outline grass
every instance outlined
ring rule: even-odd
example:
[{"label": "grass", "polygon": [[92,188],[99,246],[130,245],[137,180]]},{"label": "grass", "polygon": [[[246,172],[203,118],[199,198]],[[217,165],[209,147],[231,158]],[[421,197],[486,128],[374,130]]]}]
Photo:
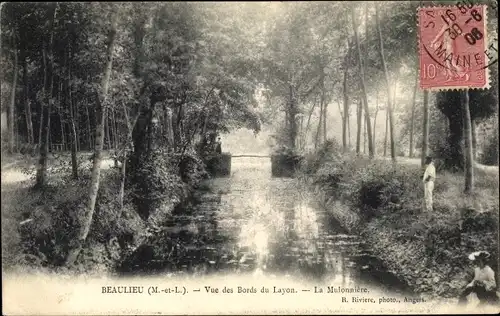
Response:
[{"label": "grass", "polygon": [[427,292],[447,297],[455,297],[469,281],[470,266],[466,256],[471,252],[484,249],[492,253],[491,266],[496,269],[495,259],[498,255],[498,176],[478,169],[476,173],[477,178],[475,192],[469,196],[463,193],[464,182],[463,175],[446,173],[439,176],[434,194],[434,212],[422,212],[418,209],[411,212],[404,208],[396,212],[387,214],[368,223],[364,229],[368,234],[379,255],[383,257],[396,272],[406,276],[407,282],[419,292]]},{"label": "grass", "polygon": [[[57,269],[67,249],[65,249],[75,231],[75,220],[83,205],[88,188],[90,171],[90,164],[86,163],[87,153],[80,153],[80,180],[71,179],[70,157],[49,157],[48,185],[42,190],[33,189],[33,178],[36,159],[31,157],[6,156],[2,161],[1,209],[2,251],[2,267],[9,270],[14,269]],[[140,221],[134,217],[135,211],[129,211],[125,208],[123,219],[116,225],[117,221],[116,216],[117,211],[116,204],[118,185],[117,171],[109,168],[110,163],[104,165],[101,174],[101,186],[96,207],[95,220],[90,232],[91,242],[103,242],[101,236],[114,232],[109,229],[110,225],[118,229],[122,228],[129,229]],[[23,225],[21,223],[28,219],[33,220]],[[93,268],[88,265],[82,268],[89,270]],[[82,269],[81,261],[78,266],[73,268]],[[99,248],[97,243],[93,243],[93,248]],[[100,257],[97,261],[107,261]]]},{"label": "grass", "polygon": [[357,220],[356,225],[348,225],[361,234],[372,247],[375,254],[382,259],[392,271],[403,278],[417,292],[432,296],[455,297],[469,280],[471,269],[467,257],[470,252],[482,249],[492,252],[491,268],[496,269],[496,259],[498,255],[499,183],[498,168],[474,166],[475,186],[473,194],[464,194],[464,175],[460,173],[438,172],[434,192],[434,211],[425,213],[422,209],[423,200],[422,171],[418,160],[400,159],[396,165],[386,159],[369,160],[365,157],[330,155],[322,155],[320,163],[317,156],[309,157],[304,168],[326,194],[326,199],[334,197],[338,202],[331,210],[334,216],[348,218],[339,211],[339,201],[344,205],[342,212],[348,207]]},{"label": "grass", "polygon": [[[2,268],[9,270],[29,269],[55,271],[95,273],[99,271],[112,271],[127,254],[143,242],[149,233],[148,226],[155,223],[159,225],[168,218],[176,204],[187,197],[191,188],[195,187],[204,175],[203,167],[196,156],[184,156],[186,163],[177,171],[160,152],[150,163],[142,162],[141,180],[149,180],[144,195],[137,196],[142,193],[129,181],[125,190],[124,207],[120,208],[118,198],[120,187],[120,175],[117,169],[111,168],[113,161],[105,158],[101,166],[101,180],[91,227],[82,251],[75,265],[66,268],[64,262],[70,248],[76,237],[90,182],[91,163],[89,159],[91,153],[79,153],[79,179],[72,179],[70,152],[50,155],[47,173],[48,182],[43,189],[33,189],[36,158],[15,156],[2,159],[2,198],[1,202],[2,234]],[[149,198],[155,200],[150,217],[142,220],[134,196],[141,204]]]}]

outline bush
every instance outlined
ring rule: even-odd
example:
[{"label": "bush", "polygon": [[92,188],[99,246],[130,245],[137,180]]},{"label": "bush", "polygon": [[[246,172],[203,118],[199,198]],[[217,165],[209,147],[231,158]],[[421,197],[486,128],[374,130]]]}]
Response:
[{"label": "bush", "polygon": [[385,161],[370,161],[365,158],[360,158],[350,157],[339,161],[340,165],[336,165],[340,172],[341,176],[337,175],[335,177],[339,183],[335,185],[341,190],[340,196],[341,200],[349,204],[362,213],[361,215],[367,219],[383,211],[393,211],[404,208],[414,208],[416,205],[416,201],[420,201],[421,185],[420,169],[412,166],[403,166],[399,165],[396,167]]},{"label": "bush", "polygon": [[199,156],[194,152],[186,152],[182,157],[178,156],[176,158],[177,163],[179,167],[179,173],[182,181],[190,186],[195,188],[199,185],[202,180],[207,178],[208,174],[206,170],[205,164]]},{"label": "bush", "polygon": [[338,142],[333,138],[326,141],[316,152],[307,154],[304,157],[301,164],[301,171],[307,174],[314,174],[322,167],[326,164],[337,161],[342,158],[342,149]]},{"label": "bush", "polygon": [[[456,296],[463,288],[468,265],[467,254],[473,251],[486,250],[492,254],[493,265],[498,255],[498,231],[499,213],[498,173],[486,168],[475,168],[475,192],[469,195],[463,194],[464,184],[463,175],[446,171],[438,171],[434,194],[434,212],[421,212],[421,206],[423,201],[422,172],[420,166],[400,164],[395,165],[385,160],[371,160],[350,155],[331,159],[320,165],[314,175],[315,182],[320,184],[327,194],[337,199],[352,212],[356,212],[361,220],[356,228],[367,238],[377,256],[404,278],[416,292],[426,292],[431,291],[442,296]],[[311,167],[317,157],[311,156],[307,159]]]},{"label": "bush", "polygon": [[118,195],[120,183],[120,175],[116,172],[110,172],[106,170],[108,172],[102,172],[101,178],[94,214],[93,221],[89,233],[88,239],[94,241],[103,243],[118,235],[117,224],[121,215],[121,211],[118,200]]},{"label": "bush", "polygon": [[159,149],[154,151],[143,159],[137,169],[133,171],[132,178],[131,187],[134,198],[134,203],[137,207],[138,212],[142,219],[147,220],[150,214],[176,196],[183,196],[184,184],[179,174],[179,169],[175,158],[171,156],[168,152]]},{"label": "bush", "polygon": [[300,168],[300,164],[303,158],[301,156],[294,154],[285,155],[285,154],[279,155],[281,154],[275,154],[271,156],[271,172],[273,177],[293,177],[296,171],[296,170]]},{"label": "bush", "polygon": [[[78,218],[86,202],[88,186],[88,179],[72,180],[64,180],[64,177],[52,177],[51,184],[42,190],[24,189],[30,191],[15,197],[10,201],[8,212],[22,214],[16,223],[25,221],[18,231],[21,245],[21,249],[13,250],[22,253],[18,260],[37,267],[41,266],[52,267],[63,265],[71,245],[75,239],[79,226]],[[79,261],[84,269],[93,269],[87,263],[112,263],[109,258],[111,254],[108,245],[110,241],[115,240],[120,244],[114,251],[115,260],[121,255],[116,250],[125,249],[132,245],[137,245],[138,237],[145,229],[145,225],[136,212],[130,205],[126,205],[121,211],[118,204],[119,178],[118,173],[112,170],[102,170],[100,185],[91,227]]]},{"label": "bush", "polygon": [[79,207],[84,200],[86,191],[83,182],[75,181],[71,185],[59,186],[48,186],[42,190],[34,190],[30,189],[28,194],[20,196],[17,201],[11,201],[13,209],[9,210],[11,212],[19,211],[22,215],[21,220],[25,221],[24,224],[19,226],[19,233],[21,240],[22,252],[40,258],[43,265],[50,266],[54,266],[61,265],[65,260],[68,250],[68,246],[75,238],[76,228],[78,225],[77,216],[80,209]]},{"label": "bush", "polygon": [[495,132],[494,136],[489,139],[489,142],[485,147],[484,151],[479,160],[484,164],[487,165],[494,165],[498,166],[499,160],[499,145],[498,134],[496,133]]},{"label": "bush", "polygon": [[231,154],[227,153],[223,153],[219,154],[210,154],[204,158],[206,169],[206,174],[212,177],[229,176],[231,172]]}]

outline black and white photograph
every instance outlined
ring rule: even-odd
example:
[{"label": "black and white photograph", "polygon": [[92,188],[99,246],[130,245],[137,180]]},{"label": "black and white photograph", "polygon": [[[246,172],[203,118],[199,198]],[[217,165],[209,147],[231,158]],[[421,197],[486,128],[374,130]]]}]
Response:
[{"label": "black and white photograph", "polygon": [[499,196],[498,1],[459,0],[455,1],[287,1],[225,2],[211,1],[123,2],[0,2],[2,313],[6,315],[62,315],[423,314],[500,313]]}]

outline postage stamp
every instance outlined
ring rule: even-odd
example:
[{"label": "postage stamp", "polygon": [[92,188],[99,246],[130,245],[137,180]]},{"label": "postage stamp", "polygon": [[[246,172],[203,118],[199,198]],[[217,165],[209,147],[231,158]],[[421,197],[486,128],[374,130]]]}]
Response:
[{"label": "postage stamp", "polygon": [[487,7],[483,5],[474,5],[463,2],[454,6],[438,7],[423,7],[418,9],[419,37],[419,52],[420,88],[426,90],[471,89],[481,89],[489,87],[488,64],[490,58],[487,53],[488,37],[486,24],[487,16]]}]

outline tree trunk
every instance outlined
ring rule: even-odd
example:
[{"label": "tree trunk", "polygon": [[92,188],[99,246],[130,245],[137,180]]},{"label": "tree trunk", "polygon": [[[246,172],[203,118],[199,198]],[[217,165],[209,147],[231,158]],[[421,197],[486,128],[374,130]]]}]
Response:
[{"label": "tree trunk", "polygon": [[477,157],[477,140],[476,127],[476,123],[474,119],[471,119],[471,133],[472,137],[471,139],[472,143],[473,157],[473,161],[475,161]]},{"label": "tree trunk", "polygon": [[[141,113],[140,105],[136,112],[135,116],[131,123],[130,121],[125,104],[123,104],[123,111],[126,122],[127,128],[127,134],[124,147],[122,159],[122,164],[120,172],[120,183],[119,200],[120,212],[118,218],[120,218],[123,209],[124,203],[125,186],[126,174],[126,167],[129,153],[133,148],[132,141],[133,143],[133,131],[136,125],[138,120]],[[172,126],[172,119],[170,109],[168,109],[168,115],[170,119],[170,126]],[[168,136],[173,139],[173,134]]]},{"label": "tree trunk", "polygon": [[15,123],[15,99],[17,87],[18,75],[18,58],[17,47],[14,47],[14,63],[13,76],[12,87],[9,105],[9,118],[8,122],[9,122],[8,126],[9,130],[8,137],[8,145],[9,151],[12,155],[15,150],[15,127],[14,129]]},{"label": "tree trunk", "polygon": [[[496,107],[495,126],[498,127],[499,125],[499,106],[498,89],[498,85],[497,87],[493,89],[494,95],[496,102]],[[499,147],[497,144],[496,149],[496,151],[494,164],[498,166],[499,164],[499,155],[500,157],[499,151]],[[495,138],[497,142],[499,139],[500,128],[494,128]],[[499,276],[497,279],[498,280],[500,279],[500,256],[497,256],[498,260],[499,260],[498,265],[497,273]]]},{"label": "tree trunk", "polygon": [[21,133],[19,126],[19,121],[17,116],[15,116],[14,123],[14,136],[15,144],[14,148],[17,152],[20,147],[20,138],[19,136]]},{"label": "tree trunk", "polygon": [[465,146],[464,150],[465,170],[465,188],[464,192],[467,194],[471,193],[474,189],[474,179],[473,166],[474,162],[473,157],[472,131],[471,124],[471,118],[469,106],[469,93],[467,89],[462,92],[463,96],[462,103],[463,109],[464,135]]},{"label": "tree trunk", "polygon": [[347,122],[348,138],[348,147],[350,150],[351,146],[351,135],[350,130],[351,132],[350,125],[350,116],[349,107],[348,109],[346,117],[347,115]]},{"label": "tree trunk", "polygon": [[395,143],[394,132],[394,121],[392,107],[392,103],[390,99],[391,93],[389,75],[385,58],[384,51],[382,35],[379,18],[378,9],[378,5],[379,4],[375,3],[375,8],[376,24],[377,28],[380,47],[379,52],[383,67],[384,71],[385,78],[389,99],[388,105],[389,119],[390,136],[391,152],[391,157],[394,162],[396,161]]},{"label": "tree trunk", "polygon": [[344,152],[347,152],[348,144],[347,136],[348,130],[347,132],[348,118],[348,109],[349,105],[348,104],[349,100],[347,90],[347,74],[348,70],[347,57],[344,62],[345,62],[344,76],[343,81],[343,105],[344,113],[342,121],[342,138],[343,148]]},{"label": "tree trunk", "polygon": [[374,151],[375,155],[377,154],[376,137],[376,125],[379,108],[379,91],[377,88],[376,99],[376,104],[374,116],[373,129],[373,139]]},{"label": "tree trunk", "polygon": [[44,111],[44,106],[45,108],[44,102],[42,102],[38,101],[39,108],[38,113],[38,119],[39,123],[38,130],[38,148],[41,148],[43,141],[42,142],[43,135],[43,131]]},{"label": "tree trunk", "polygon": [[416,102],[416,95],[418,84],[418,77],[419,73],[418,71],[416,72],[414,90],[413,92],[411,116],[410,129],[410,142],[409,147],[410,145],[409,152],[409,157],[413,159],[414,141],[414,122],[415,118]]},{"label": "tree trunk", "polygon": [[62,150],[65,151],[66,145],[65,134],[64,123],[62,102],[63,82],[61,81],[59,85],[59,94],[58,98],[59,102],[58,109],[58,113],[60,124],[61,134],[61,138]]},{"label": "tree trunk", "polygon": [[174,149],[174,138],[173,123],[173,119],[172,110],[169,108],[167,108],[166,113],[166,132],[168,143],[169,149],[172,150]]},{"label": "tree trunk", "polygon": [[77,136],[75,124],[73,117],[71,120],[71,130],[72,134],[71,145],[71,155],[72,175],[73,179],[78,179],[78,171],[77,150]]},{"label": "tree trunk", "polygon": [[289,88],[289,115],[290,141],[289,139],[291,149],[294,150],[296,146],[297,127],[296,119],[295,117],[297,113],[296,105],[293,87],[290,83]]},{"label": "tree trunk", "polygon": [[307,135],[309,131],[310,127],[310,123],[312,115],[317,104],[317,96],[316,94],[310,111],[308,117],[305,129],[303,136],[303,142],[305,146],[307,143]]},{"label": "tree trunk", "polygon": [[105,145],[104,148],[105,149],[109,150],[111,147],[111,143],[109,127],[109,113],[110,109],[106,107],[104,111],[105,111],[105,115],[104,115],[106,118],[104,124],[105,122],[105,140],[106,138],[104,145]]},{"label": "tree trunk", "polygon": [[[365,44],[361,46],[365,46],[361,50],[365,52],[364,57],[363,64],[364,62],[364,67],[368,67],[368,47],[367,43],[368,39],[368,22],[367,24],[368,16],[368,2],[365,2],[364,9],[365,9],[364,20],[365,28],[364,32],[365,38]],[[366,143],[367,131],[366,129],[370,122],[366,122],[366,120],[370,120],[369,116],[370,114],[368,109],[366,112],[364,125],[363,126],[363,152],[365,155],[366,151]]]},{"label": "tree trunk", "polygon": [[66,263],[70,265],[76,260],[85,241],[91,226],[98,192],[99,188],[102,154],[104,138],[104,124],[106,119],[107,97],[113,61],[113,54],[117,30],[117,26],[118,12],[114,12],[114,17],[112,17],[112,24],[108,35],[107,52],[106,57],[107,61],[105,67],[101,83],[101,92],[97,99],[97,107],[99,114],[96,129],[96,144],[94,152],[94,156],[90,183],[89,187],[87,204],[85,206],[83,214],[80,217],[81,224],[78,230],[76,243],[69,252]]},{"label": "tree trunk", "polygon": [[67,90],[68,88],[68,106],[70,115],[71,135],[71,155],[72,177],[74,179],[78,179],[78,172],[77,149],[77,135],[75,123],[75,119],[73,101],[72,95],[71,72],[71,66],[72,58],[71,51],[67,53],[70,55],[70,59],[68,65]]},{"label": "tree trunk", "polygon": [[367,123],[366,125],[366,119],[365,122],[363,125],[363,152],[365,155],[366,151],[366,133],[367,135],[366,127]]},{"label": "tree trunk", "polygon": [[86,111],[87,121],[86,119],[87,127],[87,137],[88,147],[90,151],[93,147],[93,140],[91,128],[90,115],[89,110],[87,105],[86,107]]},{"label": "tree trunk", "polygon": [[357,126],[356,145],[356,154],[359,154],[360,152],[360,145],[361,133],[362,115],[362,108],[361,101],[362,100],[358,101],[357,110]]},{"label": "tree trunk", "polygon": [[327,108],[328,104],[325,102],[324,106],[323,121],[323,140],[325,144],[326,142],[328,137],[327,134],[327,125],[326,121],[327,117]]},{"label": "tree trunk", "polygon": [[81,136],[80,119],[79,110],[74,106],[74,102],[73,101],[74,115],[75,122],[76,128],[76,150],[77,152],[81,151]]},{"label": "tree trunk", "polygon": [[51,83],[48,89],[47,88],[43,94],[47,96],[44,98],[45,108],[45,118],[44,123],[41,143],[40,148],[40,153],[37,170],[35,187],[40,188],[45,186],[47,180],[46,178],[48,159],[49,146],[50,138],[50,120],[52,104],[52,100],[53,96],[52,94],[54,77],[53,74],[53,69],[51,66]]},{"label": "tree trunk", "polygon": [[[462,107],[460,107],[460,110],[455,111],[459,114],[453,114],[453,116],[448,119],[448,131],[449,129],[447,140],[448,144],[450,145],[447,154],[444,158],[444,164],[447,169],[455,171],[464,171],[465,163],[464,159],[465,157],[463,144],[464,136],[464,123],[463,118]],[[457,104],[462,104],[463,100],[462,99],[463,97],[461,92],[457,90],[459,98]]]},{"label": "tree trunk", "polygon": [[369,154],[370,158],[374,157],[373,143],[372,138],[372,134],[371,121],[369,117],[369,111],[368,104],[367,91],[365,83],[365,78],[363,62],[357,28],[357,24],[356,22],[354,8],[351,8],[351,14],[352,26],[354,30],[354,34],[357,48],[358,55],[359,73],[360,80],[361,82],[363,102],[362,103],[364,108],[366,124],[367,124],[366,129],[367,129],[368,143]]},{"label": "tree trunk", "polygon": [[126,165],[127,161],[126,156],[124,160],[123,158],[122,164],[120,170],[120,181],[119,200],[119,214],[118,219],[120,218],[123,210],[124,204],[125,187],[126,173]]},{"label": "tree trunk", "polygon": [[340,102],[337,100],[336,104],[337,103],[338,110],[341,117],[342,123],[344,120],[344,115]]},{"label": "tree trunk", "polygon": [[320,101],[320,114],[318,123],[317,128],[315,140],[314,147],[316,150],[319,146],[320,138],[322,124],[323,116],[323,99],[321,96]]},{"label": "tree trunk", "polygon": [[303,144],[302,139],[303,141],[304,126],[304,118],[302,115],[300,118],[299,130],[298,145],[300,150],[304,149],[303,148]]},{"label": "tree trunk", "polygon": [[[37,170],[35,187],[40,188],[45,186],[46,182],[47,164],[47,160],[49,149],[50,127],[50,121],[51,109],[53,101],[54,70],[53,40],[54,34],[54,26],[57,14],[58,5],[57,2],[54,6],[53,18],[50,25],[51,33],[47,53],[45,47],[43,48],[44,64],[45,64],[44,71],[44,100],[46,112],[46,117],[43,128],[43,134],[41,138],[40,152]],[[50,85],[47,92],[46,79],[50,73]],[[47,54],[50,59],[50,63],[46,63],[46,58]],[[48,66],[50,64],[50,71]]]},{"label": "tree trunk", "polygon": [[424,90],[423,103],[424,108],[423,125],[422,142],[421,163],[422,168],[425,164],[425,159],[428,155],[429,145],[429,111],[428,96],[429,92],[426,90]]},{"label": "tree trunk", "polygon": [[176,151],[180,145],[181,146],[183,142],[183,138],[182,121],[184,113],[183,108],[183,103],[181,103],[178,108],[176,115],[176,125],[174,130],[175,134],[174,135],[175,137],[175,141]]},{"label": "tree trunk", "polygon": [[[38,142],[40,153],[41,155],[43,143],[43,131],[45,111],[45,107],[47,106],[44,101],[39,102],[39,107],[40,105],[39,114],[39,129]],[[45,94],[47,93],[47,83],[48,77],[47,64],[46,47],[42,47],[42,57],[43,71],[44,75],[43,78],[43,85],[42,90],[44,94],[43,98],[45,98]],[[43,46],[46,43],[42,43]]]},{"label": "tree trunk", "polygon": [[115,112],[116,112],[113,108],[112,113],[112,117],[111,119],[112,123],[113,141],[113,147],[116,151],[118,148],[118,141],[119,143],[118,130],[116,120],[116,116]]},{"label": "tree trunk", "polygon": [[34,135],[32,119],[32,115],[31,108],[29,100],[29,91],[28,82],[29,84],[28,75],[28,69],[26,52],[24,52],[23,59],[23,100],[25,111],[25,116],[27,128],[27,132],[28,142],[30,145],[34,145]]},{"label": "tree trunk", "polygon": [[[146,132],[147,132],[146,136],[147,144],[147,150],[146,152],[148,156],[149,156],[153,148],[153,121],[154,109],[156,105],[156,101],[157,102],[155,97],[151,97],[150,100],[150,109],[147,114],[146,119],[147,124],[147,128]],[[187,144],[191,143],[191,138],[190,137],[186,143]]]},{"label": "tree trunk", "polygon": [[388,127],[389,117],[387,109],[386,112],[385,128],[384,141],[384,150],[383,154],[385,158],[387,155],[387,149],[388,131]]}]

